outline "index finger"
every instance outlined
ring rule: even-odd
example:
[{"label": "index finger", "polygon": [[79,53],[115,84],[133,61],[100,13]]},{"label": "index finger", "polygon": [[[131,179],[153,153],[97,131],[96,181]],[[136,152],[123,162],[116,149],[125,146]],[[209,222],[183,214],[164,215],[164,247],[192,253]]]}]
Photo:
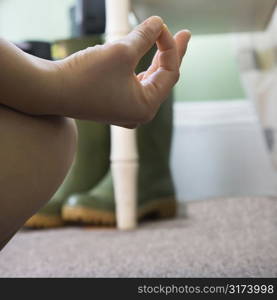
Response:
[{"label": "index finger", "polygon": [[134,57],[134,64],[136,65],[139,61],[148,51],[154,45],[157,40],[163,29],[163,21],[160,17],[156,16],[152,16],[139,25],[125,37],[124,41],[129,44],[131,51]]},{"label": "index finger", "polygon": [[172,35],[168,29],[166,25],[164,28],[157,42],[159,52],[158,61],[158,69],[154,72],[144,80],[140,81],[144,87],[147,97],[149,97],[149,101],[157,101],[161,102],[165,99],[172,88],[177,81],[179,77],[179,55],[177,49],[176,43]]},{"label": "index finger", "polygon": [[162,33],[156,43],[158,48],[159,53],[159,57],[158,66],[165,69],[169,71],[174,71],[178,70],[179,62],[178,53],[176,43],[174,39],[167,26],[164,24],[163,26],[164,28]]}]

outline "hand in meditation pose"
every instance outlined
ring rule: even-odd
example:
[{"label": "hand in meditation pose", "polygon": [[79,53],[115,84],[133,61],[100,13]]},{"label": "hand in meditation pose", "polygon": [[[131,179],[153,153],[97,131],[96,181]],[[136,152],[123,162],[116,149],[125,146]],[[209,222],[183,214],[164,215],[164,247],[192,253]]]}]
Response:
[{"label": "hand in meditation pose", "polygon": [[[140,124],[151,120],[179,78],[179,68],[191,34],[185,30],[179,32],[173,37],[160,17],[151,17],[138,26],[124,38],[114,42],[85,49],[59,61],[49,61],[35,57],[24,52],[5,40],[0,39],[0,143],[0,250],[26,220],[48,201],[62,182],[72,162],[76,148],[77,132],[72,118],[97,121],[135,129]],[[144,72],[136,75],[133,70],[144,55],[156,42],[158,49],[150,67]]]}]

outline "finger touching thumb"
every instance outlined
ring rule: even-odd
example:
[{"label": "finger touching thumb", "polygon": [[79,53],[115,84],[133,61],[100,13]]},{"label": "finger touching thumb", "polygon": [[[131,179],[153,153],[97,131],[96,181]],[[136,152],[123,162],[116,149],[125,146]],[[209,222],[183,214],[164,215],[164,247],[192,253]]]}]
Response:
[{"label": "finger touching thumb", "polygon": [[128,34],[126,38],[126,42],[130,45],[131,50],[134,54],[138,62],[144,55],[145,55],[150,48],[154,45],[161,33],[163,29],[163,25],[164,23],[162,19],[160,17],[156,16],[152,16],[136,27],[133,31]]}]

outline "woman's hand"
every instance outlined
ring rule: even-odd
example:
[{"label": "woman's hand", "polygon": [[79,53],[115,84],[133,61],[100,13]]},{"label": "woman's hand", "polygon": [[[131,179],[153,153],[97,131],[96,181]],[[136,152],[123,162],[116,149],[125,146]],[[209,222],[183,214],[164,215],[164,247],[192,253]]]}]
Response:
[{"label": "woman's hand", "polygon": [[[18,111],[32,115],[57,115],[89,120],[93,120],[125,127],[133,128],[152,119],[163,101],[179,78],[179,68],[191,34],[187,31],[180,31],[173,37],[160,17],[151,17],[132,31],[131,33],[121,40],[100,46],[91,47],[74,54],[65,59],[55,62],[42,59],[25,53],[7,41],[0,39],[0,103]],[[134,71],[140,60],[156,42],[158,49],[149,69],[139,75],[135,75]]]},{"label": "woman's hand", "polygon": [[[173,37],[160,17],[151,17],[136,28],[124,38],[118,41],[85,49],[74,54],[63,60],[55,62],[58,68],[58,77],[60,81],[58,114],[80,119],[93,120],[131,128],[151,120],[179,77],[179,68],[191,34],[185,30],[179,32]],[[158,50],[149,69],[137,76],[134,72],[135,68],[146,52],[157,42]]]}]

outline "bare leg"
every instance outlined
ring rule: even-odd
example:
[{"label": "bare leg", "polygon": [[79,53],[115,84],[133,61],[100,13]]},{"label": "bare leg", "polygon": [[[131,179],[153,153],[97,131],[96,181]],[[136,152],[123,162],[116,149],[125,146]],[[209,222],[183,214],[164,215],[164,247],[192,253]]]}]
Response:
[{"label": "bare leg", "polygon": [[76,148],[77,131],[73,120],[68,118],[48,116],[40,117],[30,116],[13,110],[7,107],[0,105],[0,250],[19,228],[23,225],[25,221],[49,200],[62,182],[72,162]]}]

